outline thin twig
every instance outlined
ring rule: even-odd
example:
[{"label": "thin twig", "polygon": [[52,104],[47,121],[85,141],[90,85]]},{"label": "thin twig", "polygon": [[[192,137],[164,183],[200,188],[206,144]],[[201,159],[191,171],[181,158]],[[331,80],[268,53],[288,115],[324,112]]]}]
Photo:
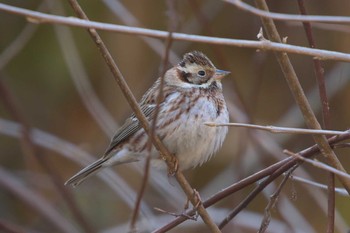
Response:
[{"label": "thin twig", "polygon": [[[292,175],[293,181],[298,181],[298,182],[310,185],[314,187],[320,188],[324,190],[327,190],[328,186],[323,184],[312,181],[309,180],[298,176]],[[335,188],[335,192],[338,194],[343,196],[348,197],[348,194],[345,189],[341,188]]]},{"label": "thin twig", "polygon": [[[318,86],[320,99],[322,108],[322,128],[329,129],[331,128],[330,121],[329,101],[328,100],[324,76],[324,70],[320,60],[314,60],[313,61],[314,69]],[[334,174],[329,172],[328,179],[329,183],[328,190],[328,210],[327,233],[334,233],[335,209],[335,197]],[[303,22],[303,26],[310,46],[312,48],[316,48],[316,44],[313,35],[311,24],[310,22]],[[306,6],[305,8],[304,0],[297,0],[299,9],[301,15],[307,15]]]},{"label": "thin twig", "polygon": [[[321,30],[325,30],[330,32],[334,31],[336,32],[347,33],[347,35],[350,31],[350,26],[348,25],[337,25],[326,23],[316,23],[316,22],[312,24],[314,29],[315,28]],[[294,22],[287,22],[286,24],[289,26],[299,27],[300,25],[300,23]]]},{"label": "thin twig", "polygon": [[347,133],[347,131],[324,130],[309,129],[295,128],[286,127],[266,126],[256,125],[252,124],[238,123],[233,123],[219,124],[212,122],[206,122],[205,125],[212,127],[231,126],[236,127],[240,127],[256,129],[267,131],[274,133],[296,134],[301,134],[322,135],[342,135]]},{"label": "thin twig", "polygon": [[[294,157],[288,157],[266,168],[259,171],[254,174],[243,179],[231,185],[217,193],[212,196],[203,202],[204,207],[208,207],[213,205],[225,198],[242,189],[268,176],[274,175],[274,177],[269,178],[269,181],[265,180],[262,182],[266,182],[265,187],[268,183],[273,181],[273,179],[287,171],[296,164],[298,163],[298,159]],[[178,225],[187,220],[187,218],[179,217],[162,227],[154,231],[154,233],[161,233],[166,232]],[[313,156],[317,153],[319,153],[319,149],[317,145],[315,145],[297,153],[304,157],[309,158]],[[350,133],[339,136],[334,136],[328,139],[328,143],[333,146],[337,143],[350,139]],[[186,212],[186,215],[193,215],[195,211],[191,210],[191,211]],[[249,203],[245,203],[246,205],[240,207],[242,209]],[[254,195],[258,195],[257,191]]]},{"label": "thin twig", "polygon": [[328,201],[327,218],[328,216],[327,225],[327,233],[334,233],[335,223],[335,174],[331,172],[329,173],[328,174],[328,190],[327,188],[328,194]]},{"label": "thin twig", "polygon": [[346,24],[350,23],[350,17],[344,16],[332,16],[310,15],[295,15],[291,14],[275,13],[250,6],[252,5],[247,4],[240,0],[223,0],[223,1],[234,5],[240,9],[261,17],[273,19],[278,20],[289,21],[316,22],[333,23]]},{"label": "thin twig", "polygon": [[[101,38],[98,34],[95,29],[89,28],[88,31],[99,49],[102,55],[110,69],[117,83],[120,87],[130,106],[134,112],[141,125],[147,134],[151,139],[153,144],[160,153],[167,165],[170,170],[174,170],[175,165],[173,162],[172,156],[167,149],[163,144],[157,135],[152,135],[150,127],[148,121],[141,110],[136,100],[126,82],[123,76],[115,62]],[[182,173],[178,170],[175,174],[176,179],[189,199],[193,205],[199,204],[197,202],[197,198],[193,196],[193,189],[188,182]],[[212,220],[202,204],[200,204],[197,209],[199,214],[205,223],[212,232],[220,232],[217,226]],[[87,19],[87,17],[76,0],[68,0],[79,17]]]},{"label": "thin twig", "polygon": [[219,228],[222,229],[230,221],[252,201],[265,187],[282,174],[289,169],[297,164],[296,160],[292,160],[290,161],[285,163],[276,170],[268,177],[264,180],[256,187],[255,187],[253,191],[248,194],[232,211],[223,219],[219,225]]},{"label": "thin twig", "polygon": [[282,181],[278,186],[276,190],[270,197],[270,199],[267,206],[266,207],[265,206],[264,217],[261,223],[258,233],[264,233],[268,227],[271,220],[271,209],[274,208],[278,200],[278,198],[282,189],[288,180],[292,173],[296,168],[296,166],[292,168],[287,172],[285,174]]},{"label": "thin twig", "polygon": [[[276,51],[275,55],[279,63],[291,91],[295,100],[299,107],[303,115],[306,124],[309,128],[314,129],[322,129],[306,97],[296,74],[287,54],[285,53],[277,53]],[[323,135],[313,135],[313,138],[320,148],[328,163],[332,166],[341,171],[346,172],[346,171],[329,145],[325,136]],[[281,39],[279,35],[275,25],[272,19],[262,18],[262,21],[265,29],[270,40],[275,41],[281,42]],[[338,177],[346,190],[350,193],[350,180],[345,179],[341,176]],[[259,8],[268,11],[268,7],[264,0],[254,0]]]},{"label": "thin twig", "polygon": [[155,210],[165,214],[171,215],[175,217],[177,217],[181,216],[187,218],[187,219],[196,221],[197,220],[197,216],[191,216],[187,215],[184,213],[180,213],[180,214],[172,212],[166,211],[157,207],[154,207]]},{"label": "thin twig", "polygon": [[[330,120],[329,103],[327,95],[327,92],[325,84],[324,73],[324,69],[322,65],[320,60],[313,59],[314,70],[319,90],[319,94],[322,107],[322,111],[323,127],[326,129],[330,129]],[[304,29],[309,43],[310,48],[316,48],[316,44],[315,40],[313,36],[312,28],[310,22],[303,22]],[[303,16],[307,14],[306,9],[304,5],[304,0],[297,0],[300,12]]]},{"label": "thin twig", "polygon": [[299,154],[291,152],[292,151],[285,150],[282,152],[290,156],[293,156],[303,161],[304,162],[311,164],[314,166],[324,170],[327,171],[331,172],[339,176],[341,176],[345,178],[346,179],[350,180],[350,176],[349,174],[336,169],[330,166],[320,162],[313,160],[305,158]]},{"label": "thin twig", "polygon": [[[328,60],[335,60],[347,62],[350,62],[350,55],[345,53],[338,52],[318,49],[312,49],[305,47],[267,41],[259,41],[243,40],[223,38],[203,36],[180,33],[173,33],[173,39],[176,40],[189,41],[201,43],[233,46],[263,50],[268,50],[298,54],[311,56],[315,59]],[[57,16],[55,15],[42,13],[0,3],[0,10],[19,15],[24,16],[33,23],[52,23],[87,28],[91,28],[108,31],[117,32],[134,35],[154,37],[157,38],[167,38],[168,33],[165,31],[156,30],[134,27],[90,21],[80,19],[72,17]]]},{"label": "thin twig", "polygon": [[[156,101],[156,106],[152,123],[151,128],[151,132],[153,138],[156,134],[156,128],[158,116],[159,115],[160,105],[163,100],[164,76],[166,72],[169,61],[169,58],[172,41],[172,33],[175,29],[173,25],[177,22],[173,20],[169,20],[170,24],[169,27],[169,35],[166,41],[165,50],[165,54],[163,60],[161,69],[160,82],[158,90],[158,93]],[[153,145],[151,139],[152,138],[148,138],[147,147],[148,154],[145,165],[143,179],[141,185],[140,191],[138,192],[138,196],[136,200],[135,207],[132,216],[130,224],[130,232],[136,232],[136,223],[138,216],[141,201],[146,189],[147,184],[149,175],[151,156],[151,152]],[[169,7],[170,14],[175,14],[175,10],[172,2],[167,1],[168,9]]]},{"label": "thin twig", "polygon": [[[126,2],[111,0],[103,0],[104,4],[105,4],[107,9],[111,11],[118,19],[126,25],[130,26],[139,27],[143,27],[142,23],[137,19],[129,9],[125,6]],[[159,55],[159,57],[163,57],[164,55],[165,45],[162,40],[153,38],[145,37],[140,37],[155,53]],[[177,54],[172,50],[170,50],[169,55],[169,60],[172,64],[176,64],[179,60],[179,58]]]}]

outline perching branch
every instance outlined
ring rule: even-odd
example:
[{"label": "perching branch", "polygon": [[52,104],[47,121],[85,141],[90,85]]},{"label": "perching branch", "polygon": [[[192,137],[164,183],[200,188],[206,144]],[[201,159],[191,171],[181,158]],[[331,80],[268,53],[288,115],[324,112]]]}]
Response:
[{"label": "perching branch", "polygon": [[[95,29],[89,27],[88,31],[94,42],[95,42],[112,73],[117,83],[120,87],[130,106],[134,112],[141,125],[147,134],[151,139],[153,144],[160,153],[166,163],[170,171],[175,171],[175,165],[173,161],[173,156],[167,149],[161,141],[157,135],[152,135],[152,131],[150,127],[149,123],[145,116],[141,110],[136,100],[126,82],[122,74],[108,50],[103,41]],[[190,201],[195,207],[198,203],[198,199],[193,195],[193,189],[188,182],[182,173],[178,169],[175,174],[175,177]],[[198,206],[197,210],[199,214],[205,223],[212,232],[220,232],[216,224],[213,222],[208,213],[201,203]],[[85,21],[88,21],[87,17],[76,0],[69,0],[72,7],[79,17],[85,19]]]},{"label": "perching branch", "polygon": [[[156,101],[156,105],[155,109],[154,116],[151,127],[151,134],[153,138],[156,134],[156,128],[158,116],[159,115],[160,105],[163,100],[164,96],[163,92],[164,84],[164,78],[167,68],[169,61],[169,56],[171,51],[172,39],[172,33],[175,28],[171,25],[176,23],[174,20],[168,20],[171,22],[169,26],[169,34],[165,44],[165,53],[162,64],[160,78],[161,76]],[[139,213],[140,206],[142,198],[145,192],[150,171],[151,156],[152,146],[153,146],[151,138],[148,138],[147,147],[147,153],[148,153],[144,168],[144,173],[143,178],[133,212],[130,224],[130,232],[136,232],[136,223]],[[167,1],[169,9],[171,12],[171,14],[175,14],[175,8],[170,1]]]}]

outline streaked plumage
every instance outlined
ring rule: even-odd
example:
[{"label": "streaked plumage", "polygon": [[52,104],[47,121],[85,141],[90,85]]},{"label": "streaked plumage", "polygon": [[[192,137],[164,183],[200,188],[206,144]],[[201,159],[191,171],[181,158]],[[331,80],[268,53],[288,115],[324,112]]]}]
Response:
[{"label": "streaked plumage", "polygon": [[[222,92],[221,78],[227,75],[229,72],[218,70],[206,56],[200,52],[195,51],[190,53],[185,54],[183,60],[176,66],[168,70],[165,75],[163,92],[164,96],[163,102],[161,103],[157,120],[156,132],[170,152],[174,154],[178,160],[179,170],[185,170],[202,164],[208,160],[221,146],[227,134],[227,127],[209,127],[202,124],[205,122],[228,123],[229,119],[226,104]],[[145,158],[148,154],[146,150],[148,137],[140,125],[136,117],[132,115],[126,121],[122,127],[117,131],[103,157],[79,172],[65,183],[75,186],[82,182],[90,175],[105,167],[109,166],[138,161]],[[155,109],[160,80],[159,78],[154,84],[144,95],[139,104],[143,112],[151,123]],[[162,168],[166,168],[165,162],[161,160],[158,152],[153,147],[152,152],[152,164],[157,167]]]}]

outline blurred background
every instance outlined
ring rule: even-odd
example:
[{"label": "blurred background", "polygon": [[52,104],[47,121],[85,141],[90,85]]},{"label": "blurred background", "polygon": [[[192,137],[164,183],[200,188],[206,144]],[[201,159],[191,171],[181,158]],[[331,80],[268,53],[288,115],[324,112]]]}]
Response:
[{"label": "blurred background", "polygon": [[[24,17],[0,11],[0,77],[1,81],[0,126],[0,223],[20,232],[127,232],[143,175],[143,163],[122,165],[91,178],[75,189],[54,184],[62,184],[85,165],[101,156],[115,131],[132,112],[97,49],[85,29],[51,24],[31,24]],[[223,81],[225,97],[227,101],[232,122],[295,127],[305,127],[303,118],[295,104],[282,73],[272,52],[237,47],[180,41],[173,41],[170,60],[175,65],[187,51],[198,50],[204,52],[218,68],[231,71],[232,75]],[[201,167],[185,172],[190,184],[199,191],[203,200],[224,188],[286,157],[281,150],[286,149],[296,152],[314,144],[311,136],[277,135],[239,128],[230,128],[224,146],[215,157]],[[175,1],[177,32],[227,38],[255,40],[261,26],[260,18],[221,1]],[[164,52],[164,40],[101,31],[100,33],[134,94],[138,100],[159,76]],[[324,232],[327,225],[327,191],[289,179],[272,213],[272,221],[267,232]],[[91,20],[130,26],[135,26],[167,31],[169,26],[169,9],[165,1],[105,0],[101,1],[80,1],[84,10]],[[151,232],[172,220],[174,216],[156,211],[154,207],[170,212],[181,213],[187,198],[173,179],[160,172],[152,170],[144,198],[137,227],[140,232]],[[329,99],[332,129],[343,130],[349,128],[350,64],[333,61],[322,61]],[[269,197],[275,190],[281,178],[264,190],[252,203],[224,228],[223,232],[256,232],[260,225]],[[314,37],[318,48],[348,53],[350,49],[350,26],[313,24]],[[290,54],[291,61],[315,113],[321,122],[320,101],[311,57]],[[75,16],[67,1],[0,1],[15,6],[56,15]],[[308,14],[343,16],[349,15],[350,2],[345,0],[325,1],[304,1]],[[252,185],[234,194],[208,209],[216,222],[220,222],[255,186]],[[281,36],[288,37],[287,43],[309,47],[302,24],[278,21],[277,27]],[[350,224],[350,204],[348,196],[336,195],[336,215],[335,232],[347,232]],[[305,163],[293,174],[323,184],[327,183],[328,173]],[[269,0],[268,4],[272,12],[299,14],[297,1]],[[171,232],[207,232],[199,217],[198,221],[188,221],[175,228]],[[335,151],[344,167],[350,170],[350,159],[347,148]],[[32,144],[25,136],[19,122],[25,123],[31,130]]]}]

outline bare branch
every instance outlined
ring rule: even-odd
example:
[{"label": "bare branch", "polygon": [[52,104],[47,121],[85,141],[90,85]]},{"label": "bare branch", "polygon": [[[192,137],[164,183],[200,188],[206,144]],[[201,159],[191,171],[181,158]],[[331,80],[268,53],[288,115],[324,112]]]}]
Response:
[{"label": "bare branch", "polygon": [[270,197],[268,204],[265,208],[264,213],[264,217],[261,223],[260,229],[259,229],[258,233],[264,233],[268,227],[271,220],[271,209],[274,208],[278,200],[278,198],[282,189],[288,180],[292,173],[295,169],[296,168],[295,166],[289,170],[285,175],[285,176],[282,181],[278,186],[276,190]]},{"label": "bare branch", "polygon": [[[298,176],[293,175],[292,178],[295,182],[296,181],[306,184],[311,185],[315,187],[320,188],[324,190],[327,190],[327,185],[326,185],[309,180]],[[348,194],[346,190],[342,188],[335,188],[335,192],[340,195],[348,197]]]},{"label": "bare branch", "polygon": [[[156,134],[156,126],[160,108],[160,105],[164,97],[163,93],[164,83],[164,76],[166,72],[168,63],[169,63],[169,58],[171,50],[172,40],[172,34],[175,29],[174,25],[176,24],[176,21],[170,19],[169,30],[169,34],[165,46],[165,54],[163,58],[163,61],[161,69],[159,90],[158,91],[156,106],[152,123],[151,128],[151,133],[153,138]],[[147,183],[149,176],[150,165],[151,157],[151,152],[153,144],[152,143],[151,138],[148,138],[147,147],[148,154],[145,165],[144,170],[144,174],[141,186],[135,205],[130,224],[130,232],[136,232],[136,223],[138,216],[141,201],[143,196],[146,189]],[[171,14],[176,14],[174,7],[172,2],[168,1],[167,2],[168,7]]]},{"label": "bare branch", "polygon": [[287,154],[285,155],[293,156],[304,162],[311,164],[314,166],[319,168],[333,173],[339,176],[341,176],[345,178],[346,179],[350,180],[350,176],[349,174],[334,168],[326,164],[319,162],[318,161],[305,158],[302,156],[296,153],[286,150],[284,150],[283,153]]},{"label": "bare branch", "polygon": [[[305,47],[267,41],[259,41],[243,40],[213,37],[195,35],[180,33],[173,33],[173,39],[176,40],[189,41],[202,43],[224,45],[234,46],[248,48],[252,48],[262,50],[269,50],[311,56],[315,59],[328,60],[334,60],[350,62],[350,55],[345,53],[338,52],[318,49],[313,49]],[[91,28],[108,31],[117,32],[134,35],[154,37],[157,38],[167,38],[167,32],[165,31],[156,30],[134,27],[90,21],[80,19],[72,17],[57,16],[24,9],[22,8],[15,7],[0,3],[0,9],[7,12],[24,16],[33,23],[52,23],[87,28]]]},{"label": "bare branch", "polygon": [[[313,60],[314,70],[316,77],[317,82],[319,91],[320,101],[322,105],[322,123],[323,128],[327,129],[331,129],[330,118],[329,103],[325,84],[324,73],[324,69],[322,65],[320,60]],[[329,173],[328,176],[329,185],[328,186],[328,219],[327,223],[328,233],[334,233],[335,209],[335,194],[334,187],[335,189],[334,183],[335,183],[334,179],[335,177],[333,173]],[[316,43],[313,34],[311,24],[310,22],[303,22],[304,29],[310,46],[312,48],[316,48]],[[298,5],[301,15],[307,15],[306,6],[305,8],[304,0],[298,0]]]},{"label": "bare branch", "polygon": [[[247,187],[247,186],[260,180],[265,177],[270,176],[259,184],[260,191],[265,187],[277,177],[287,171],[292,167],[298,163],[298,159],[294,157],[289,157],[259,171],[254,174],[239,181],[231,185],[217,193],[212,196],[203,202],[204,207],[208,207],[227,197],[241,189]],[[178,225],[187,220],[186,218],[180,216],[171,222],[153,232],[156,233],[165,232],[173,228]],[[319,149],[317,145],[312,146],[299,152],[300,155],[307,158],[311,157],[317,153],[319,153]],[[339,136],[334,136],[328,139],[328,143],[331,145],[341,142],[350,138],[350,133]],[[243,209],[248,203],[245,202],[244,204],[241,204],[235,208]],[[190,216],[194,214],[193,210],[189,211],[185,214]],[[252,195],[256,195],[260,192],[256,189]]]},{"label": "bare branch", "polygon": [[[294,99],[298,105],[303,115],[306,124],[309,128],[316,129],[322,129],[307,99],[292,65],[287,54],[285,53],[274,53],[284,74],[286,80],[293,95]],[[330,164],[337,169],[341,171],[346,172],[346,171],[329,145],[325,136],[321,135],[313,135],[315,141],[321,149],[322,153]],[[265,29],[270,40],[275,41],[281,42],[281,39],[274,23],[272,19],[261,18]],[[350,180],[345,179],[341,176],[338,176],[340,181],[350,194]],[[254,0],[259,8],[268,11],[268,8],[264,0]]]},{"label": "bare branch", "polygon": [[342,135],[348,133],[347,131],[324,130],[310,129],[294,128],[286,127],[268,126],[264,126],[251,124],[239,123],[235,123],[219,124],[212,122],[206,122],[205,125],[212,127],[231,126],[236,127],[240,127],[256,129],[267,131],[274,133],[295,134],[301,134],[322,135]]},{"label": "bare branch", "polygon": [[273,19],[277,20],[290,21],[296,21],[301,22],[299,21],[308,22],[316,22],[333,23],[346,24],[350,23],[350,17],[342,16],[330,16],[308,15],[297,15],[278,13],[273,13],[266,10],[262,10],[251,6],[250,5],[245,3],[240,0],[223,0],[223,1],[234,5],[240,9],[261,17]]},{"label": "bare branch", "polygon": [[[136,100],[126,82],[123,76],[111,55],[108,50],[103,41],[95,29],[89,27],[88,31],[93,40],[96,44],[110,69],[117,83],[120,87],[130,106],[134,112],[141,125],[145,131],[152,141],[153,144],[160,153],[160,154],[165,161],[170,171],[176,171],[175,176],[178,182],[187,196],[191,201],[193,205],[197,205],[197,199],[193,195],[193,189],[188,182],[184,176],[179,170],[175,169],[175,165],[172,158],[173,156],[167,149],[161,141],[157,135],[153,135],[148,121],[143,113],[140,108]],[[213,222],[208,213],[201,202],[197,209],[199,214],[204,222],[212,232],[220,232],[216,224]],[[86,15],[76,0],[69,0],[75,12],[82,18],[87,19]]]}]

